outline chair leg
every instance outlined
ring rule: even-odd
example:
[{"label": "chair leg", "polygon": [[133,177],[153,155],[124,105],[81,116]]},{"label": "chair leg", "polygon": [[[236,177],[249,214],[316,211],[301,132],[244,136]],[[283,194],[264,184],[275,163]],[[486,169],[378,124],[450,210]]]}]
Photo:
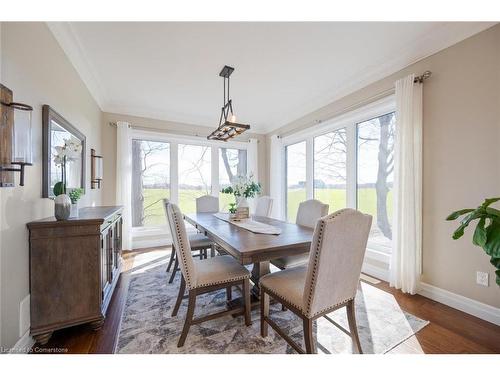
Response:
[{"label": "chair leg", "polygon": [[179,288],[179,293],[177,296],[177,300],[175,301],[175,305],[173,310],[172,311],[172,316],[177,316],[177,312],[178,312],[182,302],[182,298],[184,297],[184,293],[186,290],[186,280],[184,280],[184,275],[181,275],[181,285]]},{"label": "chair leg", "polygon": [[171,250],[171,252],[169,262],[167,267],[166,270],[167,273],[170,272],[170,269],[175,258],[175,248],[172,243]]},{"label": "chair leg", "polygon": [[269,296],[261,287],[260,301],[261,305],[260,306],[260,320],[261,336],[263,337],[267,337],[268,333],[268,324],[265,320],[269,315]]},{"label": "chair leg", "polygon": [[182,347],[184,344],[192,322],[194,314],[196,302],[196,294],[195,290],[190,290],[189,293],[189,297],[188,308],[183,328],[181,335],[178,342],[177,347]]},{"label": "chair leg", "polygon": [[169,280],[169,284],[171,284],[172,283],[174,279],[179,266],[178,257],[175,257],[175,261],[173,269],[171,276]]},{"label": "chair leg", "polygon": [[171,315],[173,317],[175,317],[177,314],[183,298],[185,292],[185,288],[186,284],[183,275],[181,277],[181,282],[180,286],[179,291],[175,305]]},{"label": "chair leg", "polygon": [[308,318],[304,317],[303,319],[304,337],[305,345],[307,354],[312,354],[316,353],[316,349],[313,334],[313,319]]},{"label": "chair leg", "polygon": [[354,345],[356,347],[358,355],[359,354],[363,354],[357,329],[357,327],[355,315],[355,307],[354,300],[351,300],[346,306],[349,328]]},{"label": "chair leg", "polygon": [[243,282],[243,291],[244,299],[245,307],[244,305],[245,311],[245,322],[246,326],[250,326],[252,324],[251,321],[251,311],[250,290],[250,284],[249,279],[245,279]]},{"label": "chair leg", "polygon": [[228,302],[232,300],[232,290],[231,286],[227,286],[229,287],[226,287],[226,298]]}]

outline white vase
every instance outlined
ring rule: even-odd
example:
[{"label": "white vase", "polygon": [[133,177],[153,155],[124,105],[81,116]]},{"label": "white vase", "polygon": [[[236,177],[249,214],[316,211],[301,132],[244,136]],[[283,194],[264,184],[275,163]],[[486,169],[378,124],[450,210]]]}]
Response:
[{"label": "white vase", "polygon": [[238,197],[237,200],[237,204],[238,208],[240,208],[249,207],[248,203],[247,198],[243,197]]},{"label": "white vase", "polygon": [[78,205],[78,201],[75,202],[77,203],[72,203],[71,206],[70,218],[78,218],[79,214],[78,213],[79,208]]},{"label": "white vase", "polygon": [[64,194],[59,194],[61,195],[56,196],[54,200],[55,204],[55,211],[54,216],[55,216],[57,220],[66,220],[70,217],[71,209],[71,200],[68,195]]}]

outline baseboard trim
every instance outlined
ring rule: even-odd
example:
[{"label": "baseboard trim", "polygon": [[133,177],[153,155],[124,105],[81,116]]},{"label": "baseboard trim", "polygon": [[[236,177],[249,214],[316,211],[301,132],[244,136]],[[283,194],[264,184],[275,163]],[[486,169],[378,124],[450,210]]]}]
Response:
[{"label": "baseboard trim", "polygon": [[384,268],[383,268],[367,263],[366,260],[363,264],[362,268],[362,272],[368,275],[384,281],[388,282],[389,278],[389,270]]},{"label": "baseboard trim", "polygon": [[500,326],[500,309],[469,298],[454,293],[437,287],[426,283],[420,283],[421,289],[418,294],[456,309],[484,320]]},{"label": "baseboard trim", "polygon": [[35,342],[31,335],[30,334],[29,329],[16,343],[9,351],[10,354],[24,354],[29,353],[35,343]]}]

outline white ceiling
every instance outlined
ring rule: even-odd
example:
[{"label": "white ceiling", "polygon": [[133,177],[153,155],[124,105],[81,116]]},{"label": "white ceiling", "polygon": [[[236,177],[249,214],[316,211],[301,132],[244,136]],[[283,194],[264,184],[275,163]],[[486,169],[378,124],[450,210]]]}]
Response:
[{"label": "white ceiling", "polygon": [[223,80],[217,75],[225,64],[236,67],[231,79],[231,94],[238,121],[250,124],[253,132],[267,133],[333,101],[338,98],[401,69],[410,64],[491,26],[493,23],[460,23],[430,22],[412,23],[370,22],[287,23],[143,23],[86,22],[82,23],[49,23],[50,28],[103,111],[195,124],[214,128],[218,122],[222,100]]}]

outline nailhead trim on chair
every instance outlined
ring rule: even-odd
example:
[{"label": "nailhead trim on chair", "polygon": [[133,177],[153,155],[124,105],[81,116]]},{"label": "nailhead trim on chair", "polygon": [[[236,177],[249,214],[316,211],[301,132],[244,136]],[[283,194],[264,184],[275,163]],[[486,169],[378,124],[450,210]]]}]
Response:
[{"label": "nailhead trim on chair", "polygon": [[[315,289],[317,280],[317,269],[319,261],[320,251],[323,239],[323,232],[326,221],[330,221],[339,216],[347,210],[342,209],[324,219],[320,219],[320,225],[317,246],[314,255],[314,261],[312,271],[311,283],[309,291],[308,299],[305,314],[309,317],[311,314],[311,312],[313,293]],[[340,304],[336,304],[320,311],[325,311]],[[341,304],[345,302],[341,302]]]},{"label": "nailhead trim on chair", "polygon": [[266,287],[264,287],[261,285],[260,287],[265,290],[267,290],[271,291],[277,296],[284,301],[295,307],[301,311],[304,312],[303,306],[299,306],[291,301],[287,298],[279,293],[277,293],[274,289]]},{"label": "nailhead trim on chair", "polygon": [[248,276],[241,276],[223,280],[211,283],[206,283],[198,285],[196,285],[197,288],[202,287],[216,285],[234,281],[244,280],[245,279],[249,279],[250,277],[250,275],[246,275]]},{"label": "nailhead trim on chair", "polygon": [[[187,289],[190,290],[194,288],[194,285],[192,285],[191,275],[189,274],[185,256],[181,256],[182,260],[186,274],[184,275]],[[173,211],[174,224],[175,224],[177,234],[177,238],[180,239],[181,238],[181,234],[177,212]],[[184,250],[185,252],[183,241],[178,241],[180,246],[180,249],[178,249],[181,254],[185,255]]]}]

